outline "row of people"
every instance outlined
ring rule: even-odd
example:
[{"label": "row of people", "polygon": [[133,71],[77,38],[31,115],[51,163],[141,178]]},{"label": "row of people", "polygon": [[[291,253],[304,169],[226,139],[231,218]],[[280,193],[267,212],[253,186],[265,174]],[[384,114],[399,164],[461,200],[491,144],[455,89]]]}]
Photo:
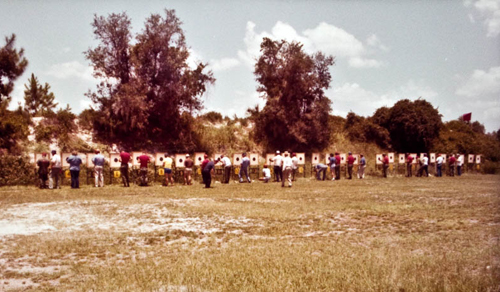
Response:
[{"label": "row of people", "polygon": [[[286,185],[284,179],[288,180],[288,186],[291,187],[299,167],[299,162],[296,154],[285,151],[282,156],[279,150],[269,162],[273,167],[276,182],[282,182],[282,186]],[[62,168],[60,155],[53,149],[51,159],[47,159],[47,153],[42,153],[42,158],[37,162],[41,188],[48,188],[49,173],[55,188],[60,188]],[[206,154],[200,167],[204,184],[209,188],[216,163],[220,163],[223,168],[223,174],[222,183],[229,183],[232,167],[231,160],[225,154],[212,161]],[[340,180],[341,158],[339,152],[331,153],[328,158],[328,165],[320,163],[313,165],[317,180],[325,180],[327,168],[330,168],[332,180]],[[97,149],[93,158],[95,187],[104,187],[104,180],[103,169],[107,159]],[[71,188],[79,188],[79,173],[82,160],[74,150],[71,156],[66,157],[71,175]],[[119,161],[121,176],[124,187],[130,187],[129,171],[130,153],[121,150]],[[144,152],[137,159],[140,165],[140,186],[148,186],[148,164],[153,161],[153,157]],[[174,185],[173,175],[174,159],[166,152],[163,164],[165,178],[164,186]],[[244,152],[238,174],[240,182],[246,181],[251,183],[249,172],[250,160]],[[187,153],[183,163],[184,171],[184,185],[191,185],[194,162]],[[460,177],[464,158],[460,154],[450,155],[448,162],[450,174],[454,175],[455,164]],[[427,154],[418,160],[420,166],[416,176],[429,176],[428,168],[429,160]],[[347,179],[352,179],[353,168],[357,158],[349,151],[347,159]],[[357,177],[363,180],[367,161],[362,153],[358,165]],[[442,167],[445,162],[443,156],[439,155],[436,159],[436,171],[438,177],[442,176]],[[389,166],[389,157],[384,153],[381,159],[383,176],[387,178],[387,170]],[[407,177],[412,177],[413,156],[406,153]],[[271,180],[271,172],[266,161],[262,172],[263,176],[261,180],[267,183]]]}]

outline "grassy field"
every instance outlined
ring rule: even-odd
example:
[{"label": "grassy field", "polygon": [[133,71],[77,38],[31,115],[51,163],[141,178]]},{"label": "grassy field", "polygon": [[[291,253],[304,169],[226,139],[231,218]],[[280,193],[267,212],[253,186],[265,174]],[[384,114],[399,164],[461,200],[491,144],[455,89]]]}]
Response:
[{"label": "grassy field", "polygon": [[368,178],[364,180],[318,182],[302,178],[291,188],[282,188],[278,183],[216,184],[214,188],[206,190],[200,185],[165,187],[155,186],[146,188],[111,186],[100,189],[85,187],[79,190],[39,190],[34,188],[14,187],[0,189],[0,291],[281,291],[500,291],[500,176],[484,175],[466,175],[459,178]]}]

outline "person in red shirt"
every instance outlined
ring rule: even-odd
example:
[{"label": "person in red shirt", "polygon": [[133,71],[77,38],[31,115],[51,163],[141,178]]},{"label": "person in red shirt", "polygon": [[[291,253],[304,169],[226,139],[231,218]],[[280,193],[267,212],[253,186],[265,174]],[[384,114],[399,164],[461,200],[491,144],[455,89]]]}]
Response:
[{"label": "person in red shirt", "polygon": [[184,173],[184,185],[191,185],[192,175],[192,170],[194,163],[189,154],[186,154],[186,157],[184,163],[184,168],[185,166]]},{"label": "person in red shirt", "polygon": [[412,163],[414,159],[409,153],[406,153],[407,172],[407,177],[411,177],[412,175]]},{"label": "person in red shirt", "polygon": [[341,158],[338,152],[335,152],[335,158],[336,162],[335,167],[335,173],[336,177],[335,178],[336,180],[340,180],[340,172],[341,162]]},{"label": "person in red shirt", "polygon": [[[202,172],[210,161],[207,154],[204,154],[204,159],[201,164],[200,168]],[[202,176],[203,183],[205,183],[205,177]]]},{"label": "person in red shirt", "polygon": [[389,166],[389,160],[388,156],[384,153],[382,154],[383,156],[382,160],[380,160],[380,157],[379,160],[380,161],[382,161],[383,167],[383,177],[386,178],[387,178],[387,170]]},{"label": "person in red shirt", "polygon": [[348,154],[347,162],[348,172],[349,177],[348,178],[348,179],[352,179],[352,175],[353,165],[355,161],[355,159],[350,151]]},{"label": "person in red shirt", "polygon": [[449,155],[450,157],[448,161],[449,163],[449,174],[450,176],[454,176],[454,173],[456,160],[455,156],[452,154]]},{"label": "person in red shirt", "polygon": [[120,154],[120,160],[121,164],[120,168],[121,176],[124,187],[129,187],[129,173],[128,175],[129,170],[129,166],[128,164],[130,160],[131,155],[123,150],[122,150]]},{"label": "person in red shirt", "polygon": [[147,154],[148,153],[144,151],[142,155],[137,158],[137,159],[140,163],[140,171],[141,181],[140,186],[147,186],[148,184],[148,163],[153,159]]}]

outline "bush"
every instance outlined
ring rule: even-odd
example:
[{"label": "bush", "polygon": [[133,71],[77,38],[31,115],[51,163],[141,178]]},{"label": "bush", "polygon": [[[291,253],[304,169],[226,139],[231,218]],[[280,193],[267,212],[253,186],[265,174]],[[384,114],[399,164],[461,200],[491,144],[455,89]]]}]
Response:
[{"label": "bush", "polygon": [[495,174],[499,172],[500,172],[500,164],[490,161],[485,161],[481,166],[481,172],[485,174]]},{"label": "bush", "polygon": [[36,175],[35,176],[34,166],[30,163],[29,158],[24,156],[0,155],[0,186],[15,185],[31,185],[35,183]]}]

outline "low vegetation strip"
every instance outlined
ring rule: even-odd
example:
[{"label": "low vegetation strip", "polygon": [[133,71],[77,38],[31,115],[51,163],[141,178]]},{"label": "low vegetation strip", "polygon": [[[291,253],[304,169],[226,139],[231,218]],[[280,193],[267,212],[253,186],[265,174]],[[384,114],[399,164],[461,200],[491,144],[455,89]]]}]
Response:
[{"label": "low vegetation strip", "polygon": [[0,193],[0,291],[7,291],[246,291],[498,291],[500,287],[500,213],[500,177],[491,175],[465,175],[459,178],[369,178],[365,180],[318,181],[301,179],[291,188],[282,189],[280,184],[264,183],[218,185],[207,191],[200,186],[150,187],[146,188],[110,186],[100,189],[87,187],[77,190],[38,190],[33,187],[4,187]]}]

